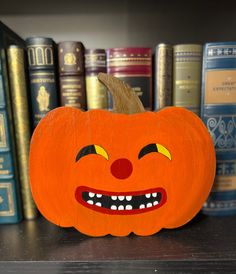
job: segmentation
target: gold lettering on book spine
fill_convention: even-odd
[[[27,94],[24,61],[24,53],[22,49],[16,47],[12,47],[7,50],[9,65],[9,71],[10,83],[12,99],[12,104],[14,121],[16,142],[18,164],[19,166],[19,171],[21,188],[21,192],[23,201],[23,205],[24,215],[26,219],[33,219],[37,214],[37,212],[31,193],[28,172],[28,159],[29,151],[30,133],[29,114],[28,109]]]
[[[6,139],[6,134],[4,120],[4,115],[2,114],[0,114],[0,148],[5,148],[7,146]]]

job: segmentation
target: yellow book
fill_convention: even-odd
[[[32,198],[30,187],[28,172],[28,158],[29,154],[30,132],[29,112],[28,107],[27,93],[25,73],[24,58],[24,50],[17,46],[11,46],[7,51],[9,74],[11,96],[12,102],[13,116],[15,132],[17,155],[21,188],[21,192],[23,203],[23,211],[25,219],[34,219],[37,215],[37,211],[36,207]]]
[[[98,81],[97,76],[99,72],[103,72],[106,73],[106,53],[104,49],[86,49],[85,54],[85,66],[86,78],[85,76],[86,84],[86,88],[87,106],[88,110],[91,109],[107,109],[108,107],[108,92],[105,86]]]

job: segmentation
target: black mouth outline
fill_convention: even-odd
[[[167,202],[167,196],[166,191],[162,188],[154,188],[140,191],[118,192],[111,192],[100,190],[95,189],[84,186],[76,187],[75,193],[75,197],[78,202],[82,205],[92,210],[97,211],[101,213],[116,215],[130,215],[143,213],[154,210],[159,208]],[[117,204],[118,201],[122,207],[122,203],[124,209],[119,210],[117,205],[117,209],[112,209],[108,207],[99,206],[95,204],[89,204],[84,198],[88,196],[90,193],[94,194],[94,198],[91,196],[90,201],[94,199],[99,200],[98,196],[102,195],[106,197],[104,198],[112,200],[111,196],[116,196],[117,198],[116,202],[111,203]],[[149,199],[149,204],[154,200],[159,200],[158,204],[147,207],[141,208],[137,208],[133,209],[125,209],[124,203],[132,203],[126,200],[126,196],[132,196],[131,200],[132,199],[140,200],[140,207],[143,199]],[[117,196],[123,196],[124,198],[123,200],[119,200]],[[144,195],[149,195],[150,193],[150,197],[148,198]],[[146,204],[144,201],[142,204]],[[154,198],[153,194],[156,195]]]

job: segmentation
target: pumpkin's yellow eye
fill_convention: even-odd
[[[82,158],[83,157],[89,154],[95,154],[103,156],[107,161],[109,157],[108,156],[107,151],[106,153],[105,149],[98,145],[89,145],[84,147],[79,151],[79,152],[76,157],[76,162]]]
[[[172,159],[172,158],[171,154],[167,148],[160,144],[152,143],[154,144],[149,144],[142,148],[140,152],[139,151],[138,159],[140,159],[145,156],[145,155],[149,153],[154,152],[160,153],[166,157],[170,160]]]

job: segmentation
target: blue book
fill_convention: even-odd
[[[23,39],[2,22],[0,20],[0,223],[14,223],[18,222],[22,219],[22,215],[20,193],[20,189],[17,170],[17,164],[16,153],[14,142],[14,133],[12,117],[8,78],[7,65],[5,50],[10,45],[19,45],[23,47],[25,44]]]
[[[7,70],[6,63],[6,57],[4,49],[1,49],[0,52],[0,223],[15,223],[19,222],[22,218],[22,213],[20,195],[20,189],[17,171],[16,158],[14,142],[14,133],[10,101],[10,96],[9,91]]]
[[[203,63],[202,88],[201,117],[208,129],[213,139],[215,147],[217,161],[215,182],[210,195],[203,208],[203,213],[210,215],[229,215],[236,214],[236,42],[223,42],[219,43],[209,43],[204,46]]]

